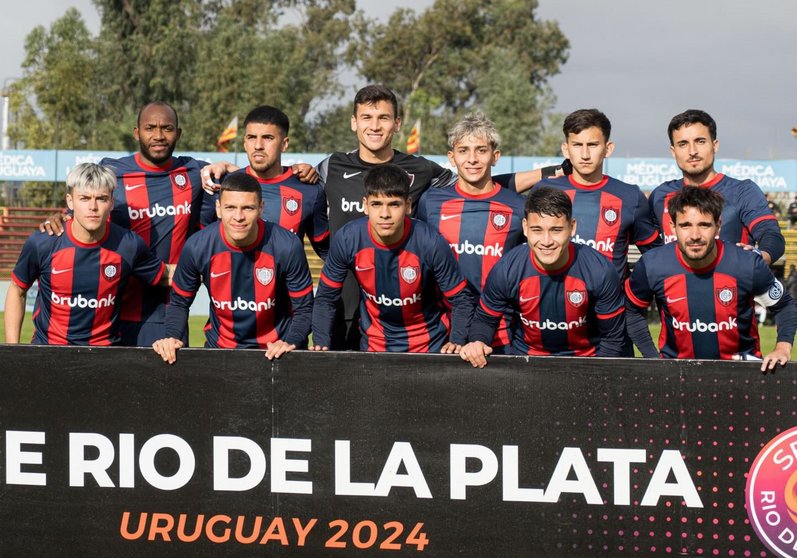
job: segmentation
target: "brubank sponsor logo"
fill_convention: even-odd
[[[547,319],[541,322],[539,321],[529,320],[521,314],[520,317],[523,324],[533,329],[546,330],[568,330],[581,327],[587,324],[587,320],[586,316],[581,316],[578,320],[574,320],[567,322],[555,322],[549,319]]]
[[[797,555],[797,426],[776,436],[763,448],[755,459],[748,475],[746,490],[746,506],[750,522],[759,538],[775,555],[789,558]]]
[[[367,298],[376,304],[383,306],[403,306],[417,303],[421,301],[421,293],[415,293],[412,297],[398,298],[390,298],[381,293],[377,296],[370,293],[365,292]]]
[[[269,299],[259,302],[248,300],[238,297],[234,300],[230,301],[223,300],[221,301],[211,297],[211,301],[216,309],[234,311],[239,310],[255,312],[263,311],[267,311],[275,307],[276,301],[275,299]]]
[[[502,257],[503,253],[503,247],[498,243],[491,245],[485,246],[481,244],[473,244],[466,240],[462,244],[452,243],[450,245],[451,249],[457,254],[462,255],[462,254],[483,256],[489,256]]]
[[[349,201],[344,197],[341,201],[341,210],[345,212],[355,212],[364,213],[364,207],[362,201]]]
[[[75,297],[65,296],[60,296],[55,293],[51,293],[51,301],[55,304],[62,306],[68,306],[72,308],[88,308],[93,309],[109,307],[115,305],[115,296],[110,294],[100,299],[91,298],[91,299],[85,297],[81,294],[79,294]]]
[[[136,209],[128,207],[129,218],[132,220],[138,220],[146,218],[164,217],[168,216],[185,215],[191,215],[191,206],[189,202],[184,202],[184,203],[176,206],[170,205],[164,206],[157,203],[151,207],[147,208]]]
[[[673,318],[672,321],[673,328],[677,330],[685,330],[691,332],[710,332],[715,333],[721,331],[728,331],[737,328],[737,321],[734,317],[729,317],[728,320],[717,323],[718,322],[704,322],[699,319],[693,322],[682,322],[677,320],[677,318]]]
[[[572,241],[577,243],[586,245],[600,252],[611,253],[614,251],[615,242],[614,242],[609,238],[602,240],[596,241],[592,239],[584,239],[577,234],[571,238]]]

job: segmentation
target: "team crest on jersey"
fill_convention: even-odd
[[[255,274],[256,280],[264,286],[268,285],[272,281],[274,274],[274,269],[266,267],[262,267],[260,268],[256,268]]]
[[[116,264],[109,264],[104,267],[103,273],[106,278],[110,280],[117,276],[119,272],[118,265]]]
[[[181,189],[185,189],[188,184],[188,180],[185,174],[181,173],[174,175],[174,182],[177,187]]]
[[[416,266],[404,266],[400,268],[401,277],[406,283],[410,284],[414,283],[417,279],[419,275],[419,268]]]
[[[500,212],[496,211],[491,213],[491,221],[492,225],[495,229],[499,231],[506,227],[509,221],[509,214],[505,212]]]
[[[608,226],[614,225],[617,221],[619,216],[617,208],[613,207],[608,207],[604,208],[601,208],[601,214],[604,221]]]
[[[720,303],[724,306],[730,306],[734,301],[736,297],[736,287],[724,287],[716,289],[716,296]]]
[[[283,198],[283,205],[286,212],[290,215],[296,214],[300,207],[300,202],[297,198],[291,197]]]
[[[572,306],[577,307],[581,306],[587,299],[586,292],[582,290],[574,290],[568,291],[566,293],[567,300]]]

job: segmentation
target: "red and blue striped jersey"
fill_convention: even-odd
[[[99,163],[113,168],[117,176],[117,186],[114,190],[114,208],[111,214],[111,221],[140,235],[153,253],[166,263],[177,263],[186,240],[199,226],[199,220],[205,194],[201,186],[200,171],[207,163],[188,157],[174,157],[162,167],[153,167],[142,162],[139,153],[117,159],[104,159]],[[151,322],[163,324],[169,291],[168,287],[149,287],[133,279],[125,293],[122,309],[121,320],[139,323]]]
[[[393,245],[386,246],[374,238],[367,217],[345,224],[335,236],[319,282],[313,318],[313,341],[315,345],[329,346],[335,310],[335,304],[340,297],[343,282],[351,269],[360,287],[360,327],[362,334],[361,351],[416,352],[438,352],[449,339],[454,343],[463,344],[467,338],[467,330],[474,306],[474,299],[445,239],[427,223],[406,218],[403,237]],[[451,320],[447,317],[443,295],[452,307]]]
[[[793,307],[794,302],[758,254],[744,250],[730,243],[717,240],[718,254],[714,262],[702,269],[691,269],[674,242],[644,254],[635,267],[625,286],[628,302],[640,308],[647,308],[654,298],[660,311],[662,324],[659,340],[661,356],[667,358],[730,359],[738,353],[761,356],[754,309],[754,300],[766,306],[775,314],[788,305]],[[778,332],[778,340],[794,341],[795,325],[786,324]]]
[[[718,238],[734,244],[738,242],[750,244],[760,240],[761,232],[758,228],[764,229],[768,226],[778,230],[777,220],[768,207],[765,196],[757,185],[749,180],[738,180],[719,173],[713,179],[700,187],[708,187],[721,194],[724,200],[723,210],[721,216],[721,226]],[[683,179],[676,179],[662,184],[653,190],[649,198],[651,212],[661,230],[664,243],[675,242],[676,238],[672,222],[667,209],[667,203],[674,194],[682,190],[685,184]],[[772,254],[773,262],[782,254]]]
[[[180,340],[184,332],[189,308],[201,284],[205,284],[210,298],[209,319],[205,328],[207,348],[266,348],[267,344],[281,339],[291,344],[303,347],[309,334],[313,303],[312,280],[302,244],[295,235],[275,224],[258,220],[258,237],[252,245],[240,249],[227,241],[220,222],[212,224],[193,236],[187,241],[173,278],[171,300],[167,310],[166,335]]]
[[[164,271],[164,263],[151,253],[139,235],[111,223],[107,223],[105,237],[96,243],[86,244],[75,239],[72,233],[72,221],[66,221],[65,233],[60,236],[50,236],[45,233],[35,233],[26,241],[12,275],[12,279],[21,289],[28,289],[36,279],[40,283],[33,315],[34,331],[33,344],[80,345],[111,345],[119,342],[118,327],[122,297],[129,280],[133,276],[150,285],[158,284]]]
[[[457,185],[427,190],[421,198],[417,210],[417,218],[435,227],[447,241],[462,271],[474,293],[481,293],[489,273],[505,252],[525,242],[522,224],[524,216],[524,199],[514,191],[503,188],[496,184],[490,191],[479,195],[467,194]],[[499,347],[509,345],[509,321],[504,319],[498,329],[492,346]]]
[[[538,266],[528,245],[518,246],[503,257],[491,271],[482,293],[481,302],[471,325],[470,340],[489,344],[500,317],[508,311],[513,311],[511,352],[515,354],[572,356],[622,356],[625,325],[624,302],[620,281],[614,266],[607,258],[588,246],[569,243],[569,261],[559,270],[547,271]]]
[[[257,179],[260,184],[264,205],[261,217],[266,221],[275,223],[295,234],[303,241],[306,234],[315,251],[322,259],[326,258],[329,245],[329,223],[327,213],[327,201],[322,185],[304,183],[294,176],[290,167],[283,167],[283,174],[271,179],[260,179],[248,166],[235,172],[245,172]],[[215,203],[203,206],[202,224],[206,225],[216,221]],[[217,193],[214,200],[219,198]]]
[[[595,185],[583,185],[576,182],[571,175],[543,180],[540,185],[555,187],[566,192],[570,198],[573,205],[573,216],[576,221],[576,233],[573,237],[574,242],[590,246],[612,261],[621,279],[628,276],[628,251],[630,243],[634,243],[643,251],[661,244],[658,231],[651,217],[648,201],[638,187],[607,176]]]

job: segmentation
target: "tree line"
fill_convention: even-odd
[[[12,120],[8,134],[13,147],[32,149],[136,150],[131,134],[138,108],[150,100],[165,100],[177,108],[183,133],[180,150],[213,151],[220,133],[233,116],[243,117],[254,106],[272,103],[291,117],[291,152],[326,152],[356,148],[349,126],[352,92],[365,83],[384,83],[397,93],[404,125],[398,142],[403,142],[417,118],[423,122],[422,150],[426,153],[447,152],[446,130],[462,115],[478,108],[496,122],[503,138],[502,152],[511,155],[555,155],[559,149],[561,116],[552,112],[554,97],[548,82],[567,60],[569,43],[555,21],[542,21],[536,16],[537,0],[439,0],[422,12],[400,7],[384,22],[369,17],[351,0],[93,0],[102,22],[97,36],[92,35],[77,9],[70,8],[48,28],[37,26],[26,36],[23,76],[9,86]],[[231,149],[241,150],[241,133]]]

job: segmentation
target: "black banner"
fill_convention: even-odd
[[[755,363],[492,357],[488,368],[475,370],[455,356],[295,352],[271,364],[260,351],[182,350],[175,366],[167,366],[150,350],[0,346],[0,554],[4,556],[502,556],[797,556],[797,441],[797,382],[793,366],[762,376]],[[745,498],[748,481],[751,515]]]

